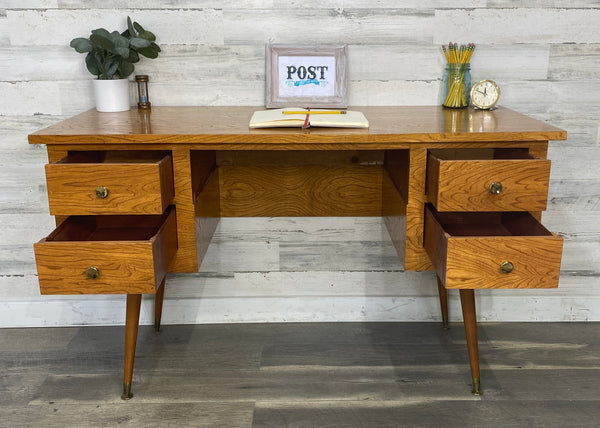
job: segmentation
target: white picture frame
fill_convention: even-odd
[[[347,57],[347,45],[301,46],[266,44],[266,108],[295,107],[326,108],[347,108],[347,75],[346,71]]]

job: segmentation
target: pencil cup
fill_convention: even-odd
[[[450,108],[464,108],[468,106],[470,101],[470,91],[471,85],[470,64],[468,63],[447,63],[443,80],[443,101],[442,106]]]

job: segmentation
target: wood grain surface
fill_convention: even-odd
[[[230,167],[224,166],[220,167],[221,214],[225,217],[282,216],[381,216],[382,166],[327,166],[309,165],[307,166]]]
[[[69,219],[65,222],[52,234],[34,245],[40,287],[42,294],[126,294],[153,293],[166,274],[168,266],[177,248],[176,220],[175,211],[171,210],[164,216],[143,219],[132,217],[98,217],[105,225],[82,231],[82,226]],[[99,277],[92,279],[88,278],[85,272],[88,267],[96,267],[99,271]],[[139,222],[143,223],[155,223],[150,226],[146,224],[139,226]]]
[[[402,197],[406,201],[408,201],[408,193],[410,177],[410,150],[387,150],[385,153],[385,169],[387,173]]]
[[[198,270],[197,254],[196,249],[196,233],[195,216],[194,193],[194,181],[197,176],[192,173],[192,152],[186,147],[174,148],[171,152],[173,160],[173,177],[175,193],[174,200],[177,210],[177,241],[178,245],[176,254],[170,266],[169,271],[176,272],[194,272]]]
[[[45,165],[50,213],[54,215],[134,214],[162,214],[173,199],[173,169],[170,155],[161,156],[150,161],[147,154],[140,152],[124,158],[102,161],[94,159],[84,161],[87,155],[72,159],[66,157],[61,161]],[[98,198],[95,193],[97,186],[104,186],[108,191],[107,198]]]
[[[474,110],[463,111],[460,117],[451,118],[437,107],[365,107],[365,113],[375,119],[369,131],[332,129],[303,131],[285,129],[250,131],[245,127],[245,116],[251,114],[256,108],[164,108],[153,109],[151,116],[152,129],[142,129],[139,115],[131,113],[100,115],[88,112],[32,135],[33,142],[37,137],[52,139],[53,157],[84,146],[92,150],[137,149],[149,148],[172,151],[174,200],[178,210],[178,250],[169,270],[179,272],[194,272],[201,262],[219,217],[290,216],[383,216],[384,164],[390,179],[405,203],[399,214],[386,215],[392,239],[407,270],[431,270],[431,262],[423,247],[424,204],[431,198],[426,194],[427,148],[519,147],[544,155],[548,138],[564,138],[564,132],[507,109],[497,109],[475,130],[472,125],[480,113]],[[505,168],[519,185],[528,180],[513,171],[521,169],[511,164]],[[117,143],[116,137],[122,131],[128,133]],[[98,123],[108,127],[99,132]],[[453,132],[447,133],[450,119]],[[352,146],[369,150],[350,150]],[[526,192],[531,192],[530,186],[525,184]],[[472,185],[471,177],[463,180]],[[95,137],[87,132],[98,131]],[[464,164],[459,172],[465,172]]]
[[[211,173],[200,186],[201,190],[197,194],[195,201],[195,236],[197,260],[198,266],[200,267],[208,249],[216,229],[220,221],[221,215],[219,176],[219,170],[215,167]]]
[[[362,111],[370,122],[370,129],[342,129],[312,128],[308,131],[300,129],[274,129],[250,130],[248,126],[250,118],[259,107],[153,107],[151,113],[151,129],[147,130],[147,125],[137,110],[115,113],[100,113],[93,109],[29,135],[29,143],[34,144],[107,144],[116,143],[123,146],[131,144],[187,144],[192,143],[215,149],[214,143],[222,149],[306,150],[339,147],[343,144],[354,144],[366,149],[405,148],[411,143],[454,142],[533,141],[561,140],[566,138],[566,132],[560,129],[502,107],[492,112],[494,120],[476,130],[470,124],[484,112],[469,109],[460,122],[454,124],[453,132],[448,132],[447,116],[440,106],[373,107],[360,106],[349,109]]]
[[[365,107],[365,114],[374,118],[370,130],[313,129],[303,132],[287,129],[248,131],[245,120],[256,108],[164,108],[152,110],[152,129],[140,129],[139,115],[126,113],[99,116],[94,112],[88,112],[32,135],[32,144],[38,138],[52,140],[52,158],[69,151],[87,149],[102,152],[118,149],[170,151],[172,156],[174,201],[177,207],[177,252],[169,269],[178,272],[194,272],[203,259],[219,217],[294,216],[384,216],[393,242],[406,270],[429,270],[432,264],[423,246],[424,206],[430,199],[438,202],[443,198],[427,193],[427,173],[435,175],[438,191],[454,185],[445,181],[444,168],[428,163],[428,149],[472,149],[484,147],[493,153],[496,148],[517,148],[521,151],[545,155],[548,138],[565,138],[565,132],[507,109],[498,109],[475,129],[471,124],[478,119],[479,111],[467,110],[453,119],[436,107]],[[513,182],[523,186],[527,195],[547,193],[528,183],[532,172],[513,162],[530,162],[519,159],[497,167],[508,189],[514,189]],[[480,175],[491,172],[489,166],[473,167],[473,159],[447,172],[451,176],[469,170]],[[472,203],[472,186],[481,187],[472,176],[461,179],[468,186],[457,193]],[[510,206],[512,210],[525,200],[526,209],[543,209],[520,194]],[[98,131],[98,123],[103,123],[105,131],[87,134]],[[461,207],[465,203],[452,196]],[[542,160],[547,170],[550,162]]]
[[[563,241],[559,236],[543,237],[492,237],[448,238],[445,288],[554,288],[558,287]],[[513,263],[514,269],[511,273],[505,274],[500,271],[500,265],[507,261]]]
[[[222,217],[243,216],[381,216],[382,169],[384,153],[380,151],[295,151],[220,151],[216,154],[219,173]]]
[[[216,155],[215,151],[210,151],[194,150],[190,152],[190,163],[192,191],[192,200],[195,202],[199,198],[205,187],[211,175],[216,169]],[[183,174],[186,172],[187,168],[177,172]]]
[[[382,188],[382,215],[390,238],[395,248],[400,262],[404,264],[406,248],[406,200],[402,197],[408,195],[408,189],[405,187],[403,192],[398,188],[398,184],[402,185],[402,180],[393,180],[392,176],[401,176],[408,175],[408,166],[404,165],[405,168],[396,167],[391,169],[387,163],[384,169]],[[406,180],[406,186],[409,184]]]
[[[427,175],[427,196],[438,211],[541,211],[546,210],[550,172],[550,161],[541,159],[472,159],[468,160],[452,159],[446,159],[430,153],[428,158]],[[490,185],[495,182],[501,183],[502,189],[499,194],[490,193]]]
[[[476,289],[481,288],[554,288],[558,286],[563,242],[562,238],[549,232],[527,213],[523,213],[523,217],[510,218],[503,223],[505,217],[495,216],[486,216],[480,221],[468,221],[475,216],[465,216],[466,220],[462,219],[461,213],[448,213],[456,218],[456,223],[449,225],[440,221],[431,209],[427,207],[425,221],[425,248],[433,263],[438,276],[446,288]],[[514,270],[508,274],[500,271],[501,264],[508,261],[514,265]],[[441,217],[447,219],[451,216]]]
[[[405,269],[418,271],[431,270],[431,262],[424,250],[423,245],[423,241],[424,205],[426,201],[425,189],[426,179],[427,147],[424,147],[410,149],[410,160],[408,188],[408,196],[406,212],[406,216]]]

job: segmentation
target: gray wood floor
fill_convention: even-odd
[[[470,395],[470,378],[462,325],[454,323],[449,331],[443,331],[437,323],[320,323],[316,324],[263,324],[167,325],[159,335],[149,326],[140,327],[132,401],[120,401],[123,327],[0,329],[0,427],[345,427],[600,427],[600,323],[488,323],[479,325],[483,397]]]

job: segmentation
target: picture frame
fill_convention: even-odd
[[[296,46],[273,44],[266,44],[266,108],[292,107],[329,108],[347,108],[347,45]]]

